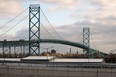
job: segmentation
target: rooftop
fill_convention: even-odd
[[[102,59],[76,59],[64,58],[66,59],[62,58],[57,58],[59,59],[54,59],[50,62],[63,62],[61,63],[66,62],[82,62],[80,63],[85,62],[93,62],[97,63],[100,62],[104,62],[104,60]]]
[[[48,61],[54,58],[53,56],[28,56],[30,57],[23,58],[20,60],[25,61]]]

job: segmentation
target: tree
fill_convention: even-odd
[[[51,53],[56,53],[56,51],[57,50],[53,49],[52,48]]]

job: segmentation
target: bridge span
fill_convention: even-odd
[[[84,49],[88,50],[90,49],[86,46],[82,44],[78,43],[65,40],[51,39],[40,39],[40,43],[48,43],[61,44],[68,45],[81,48]],[[0,41],[0,47],[7,47],[11,46],[9,47],[18,46],[28,46],[29,45],[29,41],[25,40],[12,41],[8,41],[4,40],[5,41]],[[31,44],[37,43],[39,41],[37,40],[33,40],[32,39]]]
[[[80,43],[69,41],[65,40],[53,39],[40,39],[40,43],[48,43],[59,44],[68,45],[81,48],[82,49],[89,50],[91,52],[99,52],[98,51],[91,48],[90,49],[86,46]],[[20,40],[8,41],[7,40],[1,41],[0,42],[0,48],[4,48],[3,49],[6,47],[10,47],[8,48],[13,47],[18,47],[22,46],[20,47],[25,46],[29,46],[29,41],[27,40],[22,40],[24,39]],[[39,41],[35,40],[33,40],[32,39],[31,44],[37,43]],[[100,53],[104,55],[108,55],[106,53],[100,52],[98,53]]]

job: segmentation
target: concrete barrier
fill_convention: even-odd
[[[64,67],[60,68],[62,67],[49,67],[45,66],[47,67],[33,66],[15,66],[11,65],[13,66],[7,65],[0,65],[0,77],[116,77],[116,69],[106,68],[78,68]]]

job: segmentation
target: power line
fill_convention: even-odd
[[[40,23],[42,27],[46,30],[48,34],[52,36],[52,38],[56,38],[44,27],[42,23]]]
[[[1,29],[11,22],[16,18],[26,11],[28,8],[27,8],[24,10],[12,19],[2,26],[0,28]]]
[[[57,34],[57,35],[61,36],[59,37],[62,38],[64,41],[64,39],[54,28],[46,16],[41,8],[40,9],[42,12],[45,18],[48,22],[52,28]]]
[[[9,29],[1,35],[0,36],[1,37],[4,35],[16,26],[20,23],[26,18],[28,17],[28,15],[26,16],[21,20]]]

